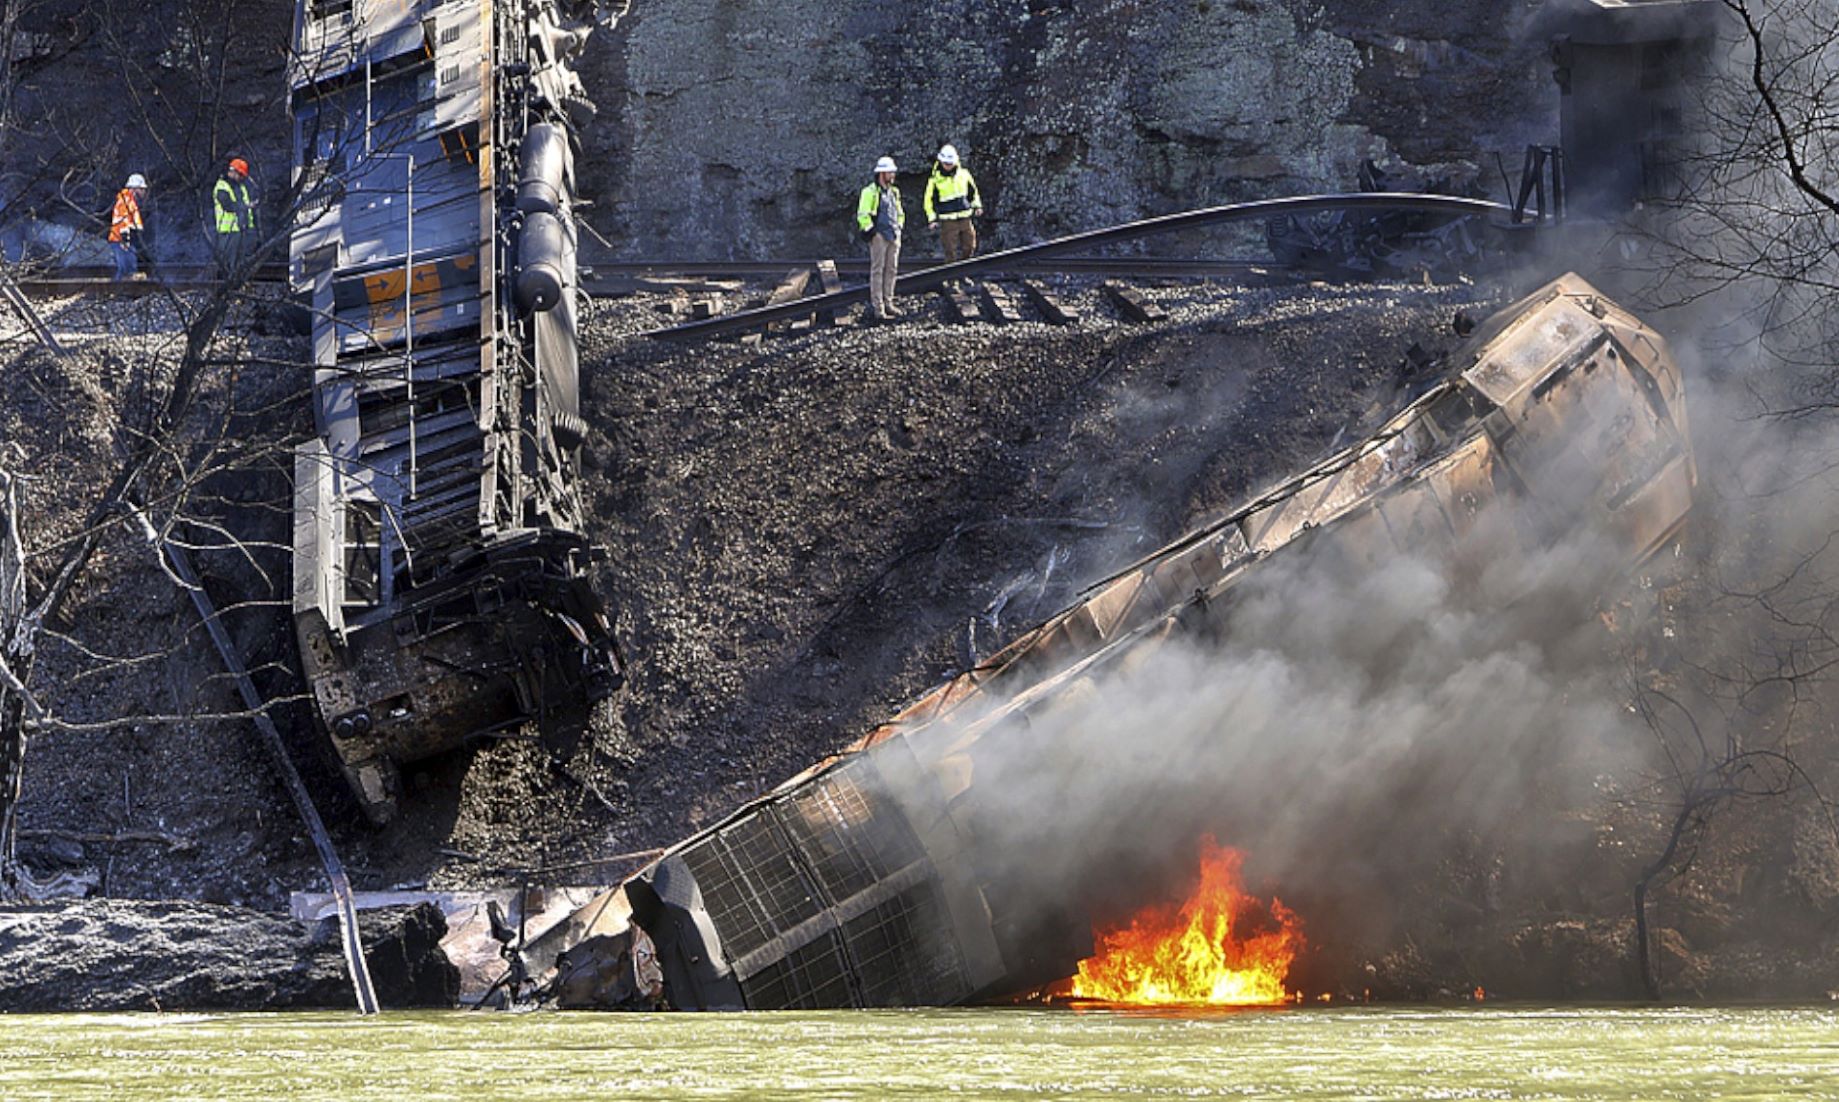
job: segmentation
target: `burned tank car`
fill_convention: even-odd
[[[1046,894],[987,824],[1013,798],[999,762],[1038,760],[1055,748],[1038,744],[1053,709],[1089,707],[1095,681],[1149,660],[1176,639],[1220,632],[1230,624],[1235,587],[1264,570],[1330,549],[1352,564],[1370,563],[1393,547],[1419,554],[1475,545],[1486,530],[1490,562],[1535,556],[1553,541],[1586,529],[1602,540],[1603,585],[1661,548],[1684,522],[1696,487],[1680,374],[1662,338],[1575,276],[1565,276],[1493,318],[1448,358],[1450,374],[1390,419],[1377,433],[1120,572],[977,668],[937,687],[852,747],[685,841],[577,914],[579,937],[661,965],[666,1001],[677,1008],[796,1008],[951,1004],[1029,991],[1071,975],[1092,947],[1076,889]],[[1512,514],[1504,546],[1491,519]]]
[[[319,718],[366,816],[382,825],[399,810],[399,766],[523,724],[577,717],[620,684],[623,672],[606,613],[584,574],[592,552],[582,533],[578,453],[584,434],[578,392],[573,156],[575,132],[594,112],[571,65],[594,27],[612,22],[590,3],[549,0],[301,0],[290,72],[297,168],[306,199],[291,240],[290,281],[311,304],[316,437],[296,451],[293,609],[302,662]]]

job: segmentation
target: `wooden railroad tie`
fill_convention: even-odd
[[[1106,281],[1103,290],[1123,315],[1133,322],[1144,323],[1166,320],[1167,312],[1156,304],[1148,301],[1136,290],[1113,281]]]
[[[996,324],[1007,324],[1020,321],[1021,317],[1012,295],[1007,288],[991,280],[983,280],[979,285],[985,309],[985,316]]]
[[[812,276],[812,270],[807,268],[797,268],[788,272],[767,298],[764,305],[768,307],[778,306],[804,296]],[[759,345],[763,339],[765,331],[757,331],[745,335],[741,342],[748,345]],[[776,327],[768,325],[768,330]]]
[[[1056,325],[1065,325],[1077,323],[1081,316],[1078,311],[1057,299],[1039,282],[1035,280],[1023,279],[1020,284],[1026,296],[1047,322]]]
[[[841,291],[843,287],[834,259],[825,259],[818,262],[817,271],[824,294],[829,295]],[[817,313],[817,325],[827,327],[844,327],[854,324],[854,319],[851,315],[833,310],[824,310]]]
[[[948,315],[956,321],[963,322],[978,320],[981,315],[977,306],[961,287],[953,282],[939,285],[937,292],[945,301]]]

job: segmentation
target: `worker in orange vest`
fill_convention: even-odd
[[[137,248],[145,229],[142,207],[146,198],[147,182],[141,174],[133,173],[117,196],[112,212],[108,237],[114,255],[116,280],[125,280],[136,277],[138,265]]]

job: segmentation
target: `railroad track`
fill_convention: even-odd
[[[583,265],[582,286],[590,295],[625,294],[644,281],[752,281],[776,279],[792,269],[817,267],[816,258],[760,261],[643,261],[601,260]],[[1248,278],[1287,271],[1274,261],[1255,259],[1194,259],[1074,256],[1018,263],[1013,270],[1035,274],[1054,274],[1154,278]],[[209,291],[220,284],[210,267],[168,266],[156,270],[148,279],[119,281],[102,269],[70,268],[55,276],[19,280],[17,286],[26,294],[39,297],[97,294],[139,296],[167,292]],[[282,284],[286,279],[285,267],[271,264],[258,271],[251,282],[261,285]],[[853,258],[835,261],[839,273],[860,277],[867,272],[867,260]],[[908,272],[924,272],[943,266],[943,260],[920,259],[902,265]]]
[[[1479,216],[1499,220],[1515,215],[1512,208],[1491,201],[1405,193],[1354,193],[1253,201],[1150,218],[988,254],[952,264],[930,259],[907,263],[898,290],[911,295],[959,280],[994,274],[1076,274],[1144,278],[1280,278],[1291,270],[1279,263],[1242,258],[1200,259],[1094,256],[1092,251],[1163,234],[1282,215],[1364,210],[1413,210],[1447,215],[1452,218]],[[629,261],[585,258],[580,285],[591,296],[608,296],[663,288],[672,280],[757,280],[822,265],[837,274],[862,275],[867,265],[858,257],[832,263],[803,260],[751,261]],[[651,332],[658,337],[704,337],[767,328],[770,324],[838,310],[867,300],[867,288],[859,284],[828,288],[825,293],[711,317]],[[200,266],[165,266],[149,280],[116,281],[95,270],[72,269],[55,278],[18,281],[26,294],[137,294],[211,288],[217,284],[210,269]],[[254,277],[261,283],[285,282],[285,266],[266,265]]]
[[[1282,270],[1283,266],[1265,259],[1201,259],[1075,256],[1021,261],[1012,269],[1037,274],[1082,274],[1157,277],[1232,277]],[[608,261],[587,262],[584,266],[595,277],[622,276],[681,277],[715,279],[738,278],[776,279],[792,269],[817,267],[818,259],[693,262]],[[865,258],[835,260],[840,273],[865,274],[869,266]],[[927,271],[944,266],[945,262],[937,259],[902,260],[903,271]]]
[[[1305,196],[1236,203],[1144,219],[976,257],[965,261],[904,272],[897,281],[897,293],[909,296],[982,276],[1033,269],[1064,270],[1067,262],[1103,247],[1176,232],[1268,218],[1342,211],[1412,211],[1444,215],[1452,219],[1477,216],[1502,220],[1518,217],[1513,208],[1492,201],[1428,194],[1370,192]],[[868,300],[868,287],[858,286],[827,288],[824,294],[776,303],[654,330],[645,335],[666,339],[701,338],[760,329],[814,314],[829,314]]]

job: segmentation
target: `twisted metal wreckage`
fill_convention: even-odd
[[[555,721],[612,691],[623,673],[605,613],[586,581],[577,453],[585,433],[578,397],[573,156],[577,132],[593,114],[571,65],[600,12],[586,0],[303,0],[293,81],[299,169],[329,185],[294,237],[290,277],[313,304],[318,436],[297,454],[294,614],[318,715],[368,816],[384,824],[399,807],[398,767],[508,726]],[[1459,548],[1497,501],[1540,521],[1520,535],[1521,554],[1585,526],[1607,535],[1618,568],[1643,561],[1683,523],[1696,484],[1678,369],[1660,336],[1571,274],[1496,315],[1446,359],[1447,374],[1373,435],[1118,574],[972,671],[940,685],[855,745],[696,834],[513,955],[518,975],[543,976],[562,1005],[763,1008],[950,1004],[1019,991],[1071,974],[1090,937],[1037,914],[993,866],[980,825],[993,794],[975,783],[991,750],[1056,708],[1074,707],[1094,682],[1187,636],[1230,630],[1236,590],[1267,563],[1330,547],[1346,561],[1369,562],[1396,549]],[[1196,224],[1336,206],[1480,215],[1506,208],[1450,196],[1364,195],[1252,203],[1096,232],[1106,242]],[[848,291],[775,308],[783,312],[846,305]],[[705,330],[764,324],[771,309]],[[958,274],[949,266],[914,277],[940,283]]]

